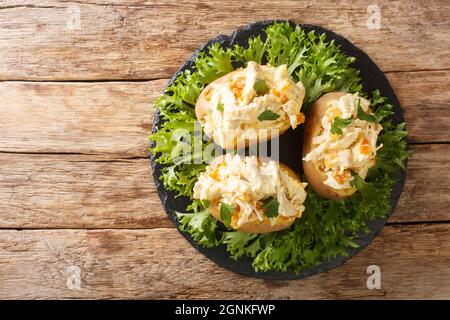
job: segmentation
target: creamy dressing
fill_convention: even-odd
[[[254,138],[255,134],[259,137],[269,134],[265,130],[255,131],[261,129],[279,130],[288,123],[293,128],[305,121],[300,111],[305,94],[305,88],[301,82],[295,84],[289,75],[286,65],[275,67],[268,65],[260,65],[250,60],[247,67],[240,72],[230,74],[223,82],[213,82],[210,86],[211,90],[206,96],[210,106],[205,118],[199,119],[206,134],[220,145],[225,145],[227,140],[238,137],[245,140]],[[267,109],[279,116],[276,120],[261,121],[257,118]],[[262,81],[267,89],[262,95],[255,90],[255,85],[258,81]]]
[[[378,136],[382,129],[380,124],[363,120],[357,119],[358,105],[358,101],[365,114],[372,114],[369,101],[360,97],[356,94],[346,94],[337,99],[330,102],[325,114],[321,120],[321,131],[319,135],[313,138],[312,142],[313,146],[312,150],[308,153],[304,159],[306,161],[313,161],[318,169],[323,172],[327,177],[324,183],[334,189],[344,191],[353,189],[350,183],[353,179],[351,171],[358,173],[363,179],[366,177],[368,169],[375,164],[376,151],[383,146],[376,146]],[[330,132],[335,117],[342,119],[351,119],[350,124],[341,128],[343,135],[335,135]]]
[[[290,177],[285,171],[281,170],[278,162],[272,160],[260,161],[254,156],[249,157],[227,154],[223,162],[216,167],[208,166],[200,176],[194,187],[194,198],[211,201],[211,205],[220,206],[220,203],[225,203],[234,207],[238,208],[232,219],[231,227],[236,228],[250,220],[256,220],[263,221],[269,219],[272,225],[276,224],[278,219],[294,217],[300,217],[304,210],[303,203],[306,197],[305,188],[307,184]],[[266,217],[261,207],[262,201],[271,196],[279,202],[278,216],[271,218]]]

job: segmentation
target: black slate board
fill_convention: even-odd
[[[244,257],[237,261],[231,260],[224,245],[212,248],[204,248],[197,245],[188,233],[179,231],[198,251],[219,265],[240,274],[259,278],[276,280],[287,279],[297,279],[323,272],[340,265],[367,246],[382,229],[395,207],[403,188],[405,180],[405,173],[401,172],[399,180],[394,187],[391,194],[391,209],[386,218],[369,222],[370,233],[360,235],[356,241],[361,246],[356,249],[351,247],[347,251],[350,255],[346,258],[338,257],[297,273],[291,271],[283,272],[276,271],[262,272],[255,272],[251,265],[251,259]],[[318,34],[326,33],[327,41],[334,40],[347,55],[355,57],[356,61],[352,66],[359,70],[363,85],[363,91],[369,93],[376,89],[380,90],[381,95],[387,97],[394,106],[393,123],[399,123],[404,122],[403,113],[397,98],[384,74],[370,58],[360,49],[343,37],[327,29],[313,25],[299,25],[307,32],[314,30]],[[193,70],[194,61],[199,52],[207,52],[207,48],[217,41],[224,47],[230,47],[236,44],[246,46],[249,37],[259,35],[265,40],[264,29],[273,22],[285,22],[281,20],[268,20],[250,24],[236,31],[231,36],[220,35],[210,40],[194,53],[173,76],[167,85],[171,84],[181,72],[188,69]],[[294,130],[290,129],[279,138],[280,161],[294,169],[298,174],[302,174],[301,162],[299,158],[302,148],[303,126]],[[173,192],[166,190],[160,180],[162,166],[155,162],[155,158],[151,155],[151,162],[154,179],[163,206],[170,219],[179,230],[179,224],[175,215],[175,211],[184,212],[188,203],[188,199],[176,198]],[[156,130],[162,121],[158,110],[154,119],[152,133]],[[297,25],[293,22],[289,22],[293,26]]]

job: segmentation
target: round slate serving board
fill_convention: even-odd
[[[405,175],[402,170],[399,180],[394,187],[391,194],[391,210],[387,214],[387,218],[379,219],[369,222],[370,233],[360,235],[356,241],[361,247],[355,249],[350,247],[347,251],[349,254],[347,258],[338,257],[297,273],[291,271],[283,272],[276,271],[262,272],[255,272],[251,265],[251,259],[243,257],[236,261],[230,259],[225,247],[221,245],[213,248],[204,248],[197,245],[188,233],[179,231],[198,251],[219,265],[223,267],[241,274],[266,279],[297,279],[323,272],[340,265],[367,246],[382,229],[395,207],[404,185]],[[399,102],[383,72],[376,65],[365,53],[343,37],[321,27],[312,25],[299,25],[307,32],[314,30],[318,34],[326,33],[327,41],[335,40],[336,44],[340,45],[341,50],[348,55],[357,58],[353,66],[359,70],[363,85],[363,91],[369,93],[376,89],[380,90],[381,95],[387,97],[394,106],[393,123],[405,122]],[[194,61],[199,52],[207,52],[207,48],[217,41],[224,47],[230,47],[236,44],[246,46],[249,37],[260,35],[262,39],[265,39],[264,29],[274,22],[285,22],[280,20],[269,20],[250,24],[236,31],[231,36],[221,35],[208,41],[187,60],[169,81],[168,86],[172,83],[182,71],[189,69],[193,71]],[[303,126],[294,130],[290,129],[279,138],[280,161],[294,169],[298,174],[302,174],[301,155],[303,136]],[[160,179],[162,166],[155,162],[155,158],[151,155],[151,162],[154,180],[162,203],[165,210],[171,220],[179,230],[179,224],[176,218],[175,211],[184,212],[189,203],[188,199],[176,198],[174,193],[165,189]],[[152,133],[156,130],[162,121],[158,110],[154,118]],[[294,22],[289,22],[292,26],[296,26]]]

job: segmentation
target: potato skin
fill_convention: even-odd
[[[282,230],[290,226],[294,222],[297,217],[279,217],[274,225],[272,226],[269,220],[260,221],[256,217],[244,223],[236,230],[247,233],[267,233]],[[209,208],[209,211],[214,218],[221,222],[222,222],[220,215],[220,209],[219,205],[213,206],[212,204]],[[291,177],[296,180],[300,180],[296,173],[292,169],[281,163],[279,163],[280,169],[287,173]],[[223,162],[224,162],[225,156],[220,156],[215,158],[211,164],[212,168],[216,167]],[[259,161],[267,161],[262,158],[258,158]]]
[[[196,116],[199,121],[204,118],[207,114],[210,106],[208,101],[205,96],[205,93],[212,89],[212,88],[211,84],[222,84],[226,82],[228,78],[234,76],[234,75],[239,76],[237,75],[244,73],[243,69],[238,69],[221,77],[217,79],[210,84],[205,87],[201,92],[196,102],[195,108],[195,112]]]
[[[312,139],[319,134],[321,127],[321,120],[328,108],[328,104],[333,100],[336,100],[348,93],[342,92],[331,92],[324,95],[315,102],[310,111],[305,123],[304,139],[302,157],[303,159],[312,149]],[[316,193],[325,198],[330,199],[342,199],[351,196],[356,190],[352,189],[338,192],[332,188],[323,183],[326,179],[326,175],[318,169],[313,161],[303,161],[303,168],[307,181]]]
[[[275,138],[282,134],[290,128],[290,124],[288,120],[280,129],[277,134],[275,133],[268,137],[258,137],[246,139],[243,144],[241,143],[238,145],[237,139],[233,139],[233,141],[226,141],[224,145],[220,145],[223,149],[230,150],[234,150],[247,147],[259,143]],[[207,115],[210,105],[209,101],[205,98],[205,93],[212,89],[211,83],[204,88],[200,94],[196,102],[195,109],[196,118],[200,121]],[[221,84],[225,83],[228,79],[235,76],[237,77],[245,75],[246,71],[242,68],[231,72],[219,78],[212,82],[214,84]],[[269,66],[261,66],[263,69]],[[213,140],[213,137],[209,137]]]

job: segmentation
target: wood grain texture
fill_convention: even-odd
[[[5,228],[146,228],[173,227],[162,208],[151,175],[151,170],[148,159],[136,159],[114,160],[97,156],[60,155],[0,154],[0,227]],[[407,180],[405,188],[390,222],[450,221],[450,148],[446,145],[414,145],[413,149],[415,153],[408,166]]]
[[[450,37],[448,37],[450,4],[447,0],[427,1],[378,1],[381,17],[381,30],[369,30],[366,23],[370,18],[367,0],[337,2],[329,0],[318,2],[299,0],[278,1],[262,0],[244,3],[240,1],[191,1],[117,0],[112,2],[100,0],[58,1],[7,0],[0,3],[0,79],[7,80],[43,79],[58,80],[141,79],[165,78],[170,76],[192,52],[207,40],[221,33],[229,34],[237,28],[253,21],[269,19],[290,19],[300,23],[316,24],[330,29],[346,37],[369,54],[384,71],[394,71],[450,69]],[[80,26],[75,21],[79,12]]]
[[[328,272],[301,280],[291,281],[268,281],[241,276],[219,267],[195,251],[175,229],[131,230],[47,230],[25,231],[3,230],[0,235],[0,298],[12,299],[17,298],[160,298],[272,299],[356,298],[447,298],[450,294],[450,241],[450,224],[430,225],[390,226],[385,228],[372,244],[343,265]],[[381,270],[381,290],[368,290],[366,286],[368,265],[378,265]],[[80,282],[74,280],[78,271]]]
[[[154,114],[153,102],[161,93],[168,80],[141,82],[60,83],[26,82],[0,82],[0,152],[73,153],[109,155],[113,158],[147,157],[148,138]],[[450,79],[448,72],[412,72],[389,74],[389,78],[402,104],[409,132],[409,141],[414,142],[450,142],[450,94],[448,90]]]
[[[148,82],[78,83],[44,83],[22,82],[0,82],[0,151],[27,152],[101,154],[112,154],[120,158],[127,157],[146,156],[149,143],[148,139],[154,114],[152,104],[161,91],[167,80],[160,80]]]
[[[139,0],[2,0],[0,4],[0,299],[93,298],[211,298],[215,299],[412,298],[450,298],[450,155],[450,106],[450,36],[450,1],[376,1],[381,10],[381,30],[369,30],[366,25],[369,15],[367,1],[321,1],[289,0],[283,1],[261,0],[246,3],[241,1]],[[341,34],[365,51],[385,72],[402,104],[414,155],[409,162],[405,189],[388,224],[372,244],[345,264],[328,272],[299,281],[267,281],[240,276],[217,266],[190,246],[172,225],[162,208],[152,179],[148,156],[148,137],[154,114],[154,103],[170,76],[201,44],[220,33],[228,34],[248,22],[275,18],[320,25]],[[380,265],[382,274],[381,290],[367,290],[368,265]],[[79,271],[81,283],[75,280]],[[79,12],[80,26],[76,21]]]
[[[74,155],[26,155],[0,154],[0,227],[32,228],[148,228],[172,226],[162,208],[152,177],[149,159],[123,160],[111,160]]]
[[[413,72],[391,73],[386,75],[393,88],[395,93],[398,98],[403,109],[405,119],[408,131],[410,142],[450,142],[450,71],[435,71],[433,72]]]
[[[408,166],[405,186],[393,216],[390,218],[389,222],[438,221],[450,221],[450,149],[448,145],[442,144],[435,145],[416,145],[411,147],[414,152],[412,157],[408,162]],[[429,220],[430,216],[433,219]]]

